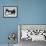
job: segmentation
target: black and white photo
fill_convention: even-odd
[[[4,17],[16,17],[17,15],[17,7],[13,6],[5,6],[4,9]]]

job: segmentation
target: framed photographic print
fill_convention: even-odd
[[[22,42],[20,41],[25,40],[38,41],[46,41],[46,25],[44,24],[19,24],[18,27],[18,42]]]
[[[4,14],[4,17],[17,17],[17,7],[15,6],[4,6],[3,10]]]

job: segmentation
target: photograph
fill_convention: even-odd
[[[17,7],[13,6],[4,6],[4,17],[16,17],[17,15]]]
[[[19,38],[21,42],[21,40],[25,40],[38,41],[46,41],[46,25],[35,25],[27,24],[29,25],[25,24],[20,25],[22,24],[20,24],[18,28],[19,33],[18,31],[19,34],[20,32],[20,38]],[[20,28],[20,29],[19,30],[19,28]]]

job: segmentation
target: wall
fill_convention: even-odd
[[[16,18],[3,18],[3,6],[17,6],[18,4],[17,5],[18,0],[0,0],[0,44],[7,44],[9,42],[8,38],[8,34],[11,32],[16,32],[16,36],[18,34],[17,31],[18,33],[17,29],[18,17]],[[17,38],[18,39],[17,37],[15,43],[19,43],[18,42]]]
[[[17,29],[17,25],[20,24],[46,24],[46,0],[0,0],[0,44],[7,44],[8,42],[7,35],[8,37],[9,32],[12,32],[10,31],[14,32],[13,31],[16,32],[17,35],[18,30]],[[3,18],[3,6],[13,6],[11,5],[16,6],[18,6],[18,17],[14,18]],[[16,39],[16,44],[18,42]],[[13,29],[13,27],[14,27],[14,28]]]
[[[20,19],[19,23],[24,24],[46,24],[46,20],[45,22],[46,16],[46,0],[20,0],[19,3],[19,19],[20,17],[19,21]]]

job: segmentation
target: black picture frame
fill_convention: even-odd
[[[18,7],[17,6],[3,6],[3,16],[4,18],[16,18],[18,16]],[[7,14],[6,14],[6,11],[7,11]],[[11,15],[8,15],[11,14]],[[10,13],[8,14],[8,13]],[[7,10],[6,10],[7,9]]]

